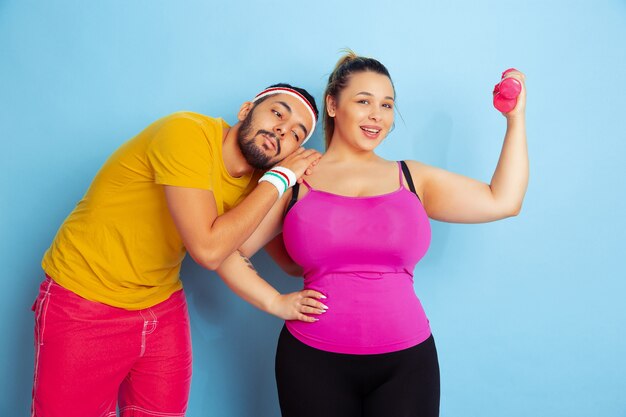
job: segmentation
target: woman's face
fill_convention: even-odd
[[[394,91],[391,81],[387,76],[372,72],[360,72],[352,75],[347,85],[339,94],[338,100],[327,96],[327,105],[329,116],[334,117],[335,125],[333,141],[337,139],[346,141],[353,146],[365,150],[373,150],[386,137],[394,122]]]

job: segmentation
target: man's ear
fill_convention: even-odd
[[[335,98],[327,94],[326,99],[326,107],[328,116],[333,117],[335,117],[336,111],[336,102]]]
[[[242,104],[240,108],[237,116],[239,121],[243,121],[247,116],[254,106],[253,102],[247,101]]]

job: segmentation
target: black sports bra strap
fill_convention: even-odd
[[[293,206],[297,201],[298,199],[300,184],[296,182],[292,188],[292,195],[287,207],[285,211],[285,216],[287,213]]]
[[[406,161],[400,161],[401,168],[403,172],[409,187],[410,191],[414,193],[418,198],[421,202],[421,199],[417,193],[414,185],[410,171],[408,167],[405,162]]]

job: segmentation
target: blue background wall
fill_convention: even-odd
[[[438,342],[442,374],[442,416],[521,417],[622,417],[626,416],[626,294],[625,239],[626,183],[622,161],[626,155],[625,89],[626,71],[626,2],[622,0],[505,2],[489,0],[467,2],[409,0],[385,3],[367,0],[298,2],[190,1],[0,1],[0,260],[3,290],[0,295],[0,416],[28,414],[33,364],[31,304],[42,276],[39,261],[62,221],[78,201],[101,164],[114,149],[154,119],[182,108],[224,117],[233,123],[238,106],[267,84],[286,81],[305,86],[321,100],[325,79],[339,57],[338,50],[345,46],[385,62],[394,77],[402,118],[379,152],[392,159],[416,159],[488,181],[498,157],[506,122],[490,105],[490,93],[502,70],[514,65],[527,74],[531,182],[521,216],[488,225],[452,225],[433,222],[434,237],[431,251],[416,270],[416,289],[427,310]],[[272,361],[280,321],[249,306],[228,291],[217,276],[187,261],[182,272],[190,303],[195,359],[189,416],[277,417],[278,413]],[[282,275],[262,253],[253,258],[261,273],[284,292],[299,288],[299,280]],[[311,143],[321,150],[320,131]]]

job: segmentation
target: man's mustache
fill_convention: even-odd
[[[257,131],[257,135],[265,135],[274,139],[276,143],[276,155],[280,154],[281,150],[281,139],[280,139],[272,132],[262,129],[261,129]]]

